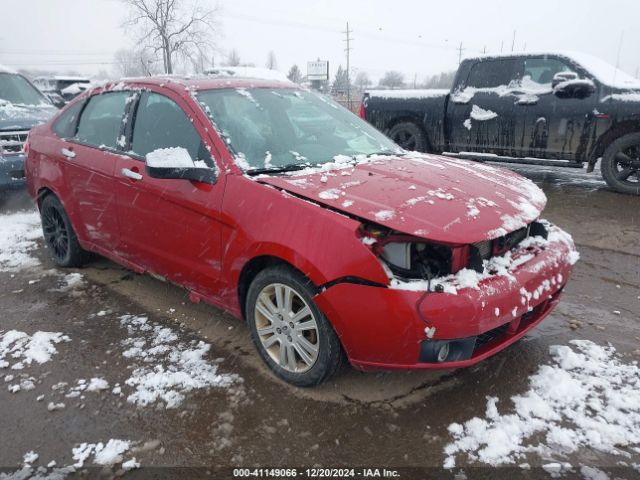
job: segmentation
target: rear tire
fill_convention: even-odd
[[[425,133],[416,123],[410,122],[402,122],[393,126],[389,132],[388,135],[393,141],[406,150],[424,152],[428,152],[428,141]]]
[[[640,195],[640,133],[633,133],[622,136],[610,144],[605,151],[601,163],[601,170],[603,178],[612,189],[622,193]]]
[[[301,387],[310,387],[318,385],[337,372],[345,359],[340,342],[331,324],[314,302],[315,288],[309,280],[294,269],[285,266],[269,267],[260,272],[250,285],[246,301],[246,317],[255,346],[263,360],[276,375],[290,384]]]
[[[60,201],[54,195],[50,194],[43,199],[40,208],[41,219],[44,237],[50,257],[58,266],[65,267],[78,267],[83,265],[86,261],[88,257],[88,253],[80,245],[78,241],[77,236],[65,211]]]

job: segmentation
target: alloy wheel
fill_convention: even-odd
[[[319,334],[317,321],[311,309],[305,300],[296,290],[285,284],[273,283],[264,287],[257,297],[254,316],[256,328],[261,344],[273,361],[286,371],[294,373],[302,373],[308,371],[315,363],[318,357],[319,347]]]
[[[634,145],[619,152],[614,156],[614,174],[617,181],[630,186],[637,187],[640,185],[640,145]]]
[[[62,261],[66,258],[69,250],[69,233],[67,229],[66,224],[60,212],[55,208],[47,208],[42,215],[43,232],[47,246],[50,248],[53,255],[57,260]]]

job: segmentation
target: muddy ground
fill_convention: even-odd
[[[245,325],[210,306],[191,304],[183,290],[145,275],[137,275],[101,258],[79,270],[85,281],[72,291],[60,291],[60,276],[47,271],[53,267],[41,248],[34,254],[41,259],[42,267],[14,272],[0,272],[0,330],[65,332],[73,342],[58,344],[56,357],[42,365],[31,365],[28,374],[36,379],[34,390],[11,393],[0,384],[0,466],[6,473],[18,469],[28,451],[39,453],[38,466],[55,460],[59,466],[73,464],[71,449],[76,444],[119,438],[137,442],[132,451],[143,467],[125,474],[134,478],[187,478],[194,477],[231,478],[232,471],[215,467],[416,467],[400,471],[400,478],[482,478],[533,477],[546,473],[537,468],[549,459],[533,456],[526,458],[533,470],[492,469],[476,464],[463,465],[448,473],[442,472],[444,446],[449,442],[448,424],[484,415],[487,396],[498,396],[507,404],[509,397],[527,389],[528,377],[549,360],[549,346],[578,338],[613,345],[626,361],[640,360],[640,199],[610,192],[596,174],[547,168],[515,167],[543,187],[550,200],[544,216],[572,233],[582,255],[558,309],[526,338],[476,367],[458,371],[426,372],[363,373],[349,369],[319,388],[306,390],[294,388],[274,378],[255,354]],[[153,321],[179,331],[183,338],[209,341],[220,372],[235,372],[244,380],[230,387],[193,391],[176,410],[157,406],[138,407],[107,390],[68,399],[51,386],[81,378],[102,377],[112,385],[125,382],[129,364],[116,347],[128,336],[117,318],[124,314],[146,314]],[[619,457],[585,449],[571,455],[570,462],[596,466],[613,477],[634,478],[640,473],[631,469],[617,470]],[[21,194],[5,199],[2,213],[31,207],[29,201]],[[75,474],[89,478],[123,474],[118,468],[92,469]],[[64,409],[48,411],[49,402],[65,402]],[[639,452],[624,460],[640,462]]]

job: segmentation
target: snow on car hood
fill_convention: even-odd
[[[281,176],[261,176],[260,181],[313,201],[401,232],[444,243],[465,244],[496,238],[518,229],[538,218],[546,203],[546,196],[533,182],[512,172],[484,164],[425,154],[409,153],[402,156],[373,157],[366,161],[339,162]]]
[[[34,105],[30,105],[16,104],[0,99],[0,130],[23,129],[29,129],[37,125],[45,122],[55,114],[58,110],[51,105],[46,104]]]

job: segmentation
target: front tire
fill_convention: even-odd
[[[86,251],[82,249],[78,241],[77,236],[65,211],[61,203],[55,196],[50,194],[43,199],[40,208],[41,220],[45,242],[50,256],[57,265],[63,267],[79,267],[85,263],[88,255]]]
[[[393,141],[406,150],[424,152],[428,152],[428,144],[426,135],[422,129],[416,124],[412,122],[401,122],[392,127],[388,135]]]
[[[630,194],[640,195],[640,133],[631,133],[623,136],[612,142],[605,151],[602,159],[601,168],[602,176],[610,187],[618,192]]]
[[[318,385],[335,373],[343,362],[343,354],[340,342],[330,323],[313,301],[315,293],[313,284],[301,274],[291,268],[280,266],[265,269],[256,276],[249,289],[246,301],[246,316],[254,343],[262,359],[276,375],[291,384],[302,387],[310,387]]]

